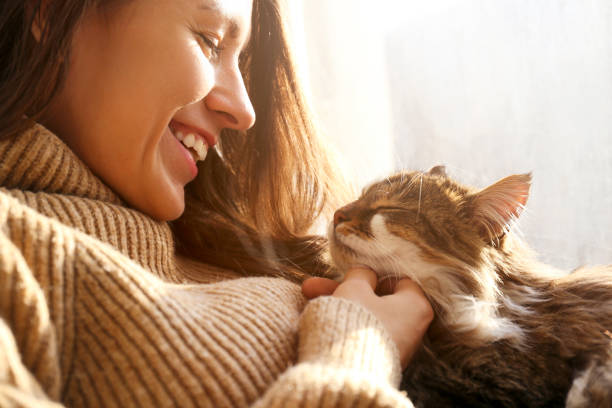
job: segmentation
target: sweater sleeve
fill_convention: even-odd
[[[43,391],[34,377],[21,362],[21,358],[16,346],[15,339],[4,319],[0,319],[0,406],[7,408],[11,407],[54,408],[60,408],[61,405],[51,401]]]
[[[29,269],[20,253],[4,233],[0,231],[0,407],[61,407],[56,403],[52,402],[35,377],[24,365],[21,354],[18,349],[17,342],[14,334],[5,318],[11,317],[14,324],[24,325],[31,321],[37,321],[42,325],[30,328],[28,346],[39,350],[45,346],[51,346],[54,342],[49,326],[48,316],[44,307],[44,299],[39,287],[35,284]],[[47,353],[43,352],[38,354],[39,362],[38,366],[42,370],[47,370],[49,380],[49,389],[57,389],[55,382],[52,378],[57,376],[57,372],[51,368],[55,365]]]
[[[410,403],[396,388],[400,373],[396,348],[380,322],[367,310],[349,301],[329,297],[315,300],[306,305],[297,285],[279,278],[247,278],[208,284],[174,284],[163,281],[108,245],[37,213],[0,194],[0,406],[54,407],[53,401],[62,401],[71,406],[145,406],[230,407],[351,406],[355,405],[409,407]]]
[[[357,406],[380,407],[413,407],[412,403],[406,398],[405,394],[397,390],[401,375],[398,351],[383,325],[375,316],[360,305],[344,299],[332,297],[322,297],[310,302],[303,311],[299,327],[299,347],[297,364],[286,371],[267,391],[261,399],[254,404],[255,407],[348,407]]]

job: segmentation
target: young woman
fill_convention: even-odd
[[[296,283],[311,275],[327,276],[323,239],[307,235],[314,222],[339,204],[341,187],[312,126],[294,73],[280,0],[4,0],[0,6],[0,316],[0,406],[288,406],[411,406],[396,388],[402,371],[432,318],[431,309],[416,285],[404,279],[387,296],[375,295],[376,274],[361,267],[350,271],[342,284],[323,278],[306,279],[302,289],[308,304]]]

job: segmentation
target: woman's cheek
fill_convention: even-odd
[[[198,44],[194,41],[194,45],[186,50],[185,55],[180,57],[181,64],[176,64],[177,70],[178,71],[174,77],[178,80],[177,89],[181,89],[181,100],[182,104],[186,105],[197,102],[205,98],[211,90],[215,81],[215,72],[212,63],[204,55]]]

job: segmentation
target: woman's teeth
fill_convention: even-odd
[[[194,134],[190,133],[185,136],[181,131],[177,131],[175,135],[179,141],[181,141],[186,148],[191,148],[197,155],[197,160],[202,161],[207,157],[208,146],[203,142],[201,138],[197,138]]]

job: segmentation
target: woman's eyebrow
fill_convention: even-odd
[[[215,12],[219,14],[223,14],[221,11],[220,7],[218,6],[216,2],[211,3],[207,1],[200,1],[198,4],[197,8],[201,10],[210,11],[211,11]]]
[[[226,15],[223,11],[218,5],[216,1],[211,2],[209,1],[203,1],[198,4],[198,9],[206,11],[210,11],[216,13],[222,18],[227,21],[228,27],[228,33],[231,38],[238,38],[240,27],[237,21],[233,18]],[[244,44],[243,49],[246,48],[250,40],[250,32],[249,32]]]

